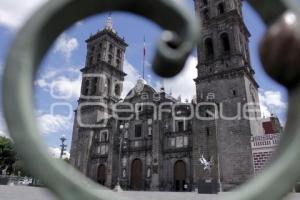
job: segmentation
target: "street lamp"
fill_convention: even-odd
[[[61,145],[60,144],[61,149],[60,158],[62,159],[65,154],[66,156],[66,153],[65,153],[67,145],[65,143],[66,139],[67,140],[65,135],[62,135],[61,139],[60,137]]]
[[[119,158],[118,167],[119,165],[118,170],[118,175],[117,184],[114,189],[115,192],[122,192],[123,190],[120,185],[120,178],[121,170],[119,169],[123,168],[121,166],[121,156],[123,139],[122,134],[124,127],[124,125],[120,125],[120,131],[119,142],[120,140],[119,149]]]

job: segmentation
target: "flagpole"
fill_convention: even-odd
[[[144,35],[144,43],[143,58],[143,67],[142,71],[143,75],[143,79],[145,80],[145,66],[146,52],[146,40]]]

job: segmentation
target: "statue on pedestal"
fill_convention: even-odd
[[[210,180],[211,178],[211,172],[212,168],[214,165],[214,160],[212,156],[210,159],[210,160],[205,159],[203,155],[203,153],[199,160],[200,162],[203,166],[204,171],[208,171],[208,176]]]
[[[207,194],[214,194],[218,193],[219,189],[218,183],[214,179],[212,176],[212,168],[214,167],[215,163],[213,157],[211,156],[209,160],[204,157],[203,154],[202,155],[199,159],[200,163],[203,165],[203,169],[205,173],[205,174],[202,180],[200,180],[198,187],[198,193]]]
[[[2,171],[2,175],[5,175],[3,176],[7,175],[7,172],[8,166],[6,166]]]

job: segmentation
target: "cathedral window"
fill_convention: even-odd
[[[237,91],[236,90],[232,90],[232,94],[235,98],[237,95]]]
[[[209,111],[207,110],[205,114],[206,117],[209,118],[211,116]]]
[[[95,51],[95,47],[93,45],[91,48],[92,53],[93,52]]]
[[[103,44],[101,42],[99,45],[99,49],[102,50],[103,48]]]
[[[101,60],[101,53],[98,53],[97,58],[97,62],[100,62]]]
[[[207,6],[208,4],[208,0],[204,0],[202,1],[204,6]]]
[[[184,122],[183,121],[179,121],[177,125],[178,125],[178,132],[183,132],[184,130]]]
[[[101,145],[101,155],[105,155],[107,153],[106,146],[107,145]]]
[[[119,59],[116,60],[117,68],[120,69],[121,69],[121,63]]]
[[[110,55],[108,57],[108,63],[111,64],[112,64],[112,61],[113,57],[114,56]]]
[[[93,57],[92,55],[89,59],[89,65],[92,65],[93,63]]]
[[[175,138],[171,138],[170,137],[169,142],[170,147],[175,147],[176,143]]]
[[[192,128],[192,121],[188,121],[188,128],[186,129],[191,130]]]
[[[225,7],[223,2],[221,3],[219,3],[218,6],[218,11],[220,15],[224,14],[225,12]]]
[[[207,8],[203,10],[203,16],[205,20],[209,20],[210,16],[209,12],[209,8],[208,10]]]
[[[147,92],[143,92],[141,95],[141,99],[144,100],[145,100],[149,99],[149,94]]]
[[[108,131],[102,131],[100,134],[100,142],[108,142],[109,140],[109,136]]]
[[[223,33],[221,36],[221,39],[224,53],[227,54],[230,52],[230,44],[229,37],[227,33]]]
[[[94,78],[92,83],[93,85],[92,90],[91,94],[92,92],[92,95],[96,95],[97,89],[98,79],[96,78]]]
[[[107,79],[106,82],[105,87],[105,91],[107,95],[110,95],[111,91],[110,85],[111,85],[110,79]]]
[[[188,136],[184,136],[183,141],[184,139],[184,145],[185,147],[188,146]]]
[[[89,80],[85,80],[85,84],[84,95],[88,95],[89,93],[89,87],[90,81]]]
[[[138,112],[141,112],[143,109],[144,108],[140,105],[139,104],[137,108]]]
[[[183,137],[181,135],[180,137],[176,137],[176,148],[182,148],[184,145]]]
[[[113,50],[114,48],[112,44],[110,44],[109,47],[109,52],[112,53],[113,53]]]
[[[115,87],[115,96],[120,96],[121,94],[121,89],[119,84],[116,84]]]
[[[207,38],[205,41],[205,48],[206,58],[208,59],[212,59],[214,57],[214,53],[213,42],[211,38]]]
[[[140,124],[136,125],[135,126],[135,137],[138,138],[142,136],[142,125]]]
[[[207,126],[206,131],[206,135],[209,136],[210,136],[210,130]]]
[[[117,57],[120,58],[122,57],[122,53],[120,49],[118,49],[117,52]]]

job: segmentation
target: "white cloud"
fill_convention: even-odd
[[[0,136],[5,137],[9,137],[9,136],[6,131],[5,129],[5,131],[1,128],[0,132]],[[1,127],[2,125],[3,124],[0,125]]]
[[[198,62],[197,57],[193,56],[190,56],[183,70],[180,74],[175,77],[171,79],[166,79],[164,80],[164,84],[166,92],[172,91],[172,96],[176,97],[181,96],[183,101],[185,101],[185,99],[191,100],[196,94],[196,88],[194,80],[197,76],[197,69],[196,67]],[[156,84],[159,85],[161,84]]]
[[[52,84],[52,89],[54,93],[55,94],[62,97],[65,97],[65,99],[78,98],[79,98],[80,95],[81,79],[82,78],[72,79],[62,76],[52,81],[51,86]]]
[[[38,125],[43,135],[44,134],[59,133],[63,133],[63,131],[70,130],[72,127],[72,121],[68,116],[49,114],[44,114],[37,117]]]
[[[125,97],[129,92],[136,84],[140,76],[132,64],[131,64],[126,60],[125,59],[124,66],[124,72],[128,75],[125,78],[124,84],[123,85],[123,89],[122,98],[126,98]]]
[[[196,94],[196,89],[194,79],[197,75],[197,71],[196,67],[198,62],[196,57],[194,56],[190,56],[187,62],[183,71],[177,76],[171,79],[165,79],[164,82],[165,89],[167,92],[172,91],[172,96],[176,97],[181,96],[183,100],[187,99],[191,100]],[[124,66],[124,70],[127,75],[125,78],[124,85],[123,93],[122,97],[124,98],[125,96],[135,85],[140,76],[135,67],[126,60],[125,59]],[[147,75],[147,80],[148,84],[151,84],[152,79],[151,75]],[[155,86],[156,89],[159,90],[161,86],[161,82],[157,82]]]
[[[53,156],[55,158],[60,158],[61,150],[60,148],[54,147],[50,147],[49,146],[48,151],[52,157]],[[65,153],[67,154],[63,156],[64,160],[66,158],[70,158],[70,154],[67,150]]]
[[[67,61],[71,58],[73,51],[77,49],[79,45],[79,43],[77,39],[76,38],[67,36],[64,32],[57,40],[55,44],[54,53],[59,53],[63,56],[64,56]]]
[[[0,113],[0,136],[9,137],[10,137],[8,133],[7,127],[3,116],[3,113]]]
[[[285,101],[282,95],[283,94],[278,91],[264,90],[261,89],[259,92],[259,96],[261,108],[262,115],[265,117],[270,117],[272,113],[273,114],[279,115],[281,116],[285,116],[288,104]],[[283,124],[285,121],[286,120],[281,117],[280,119]]]
[[[82,81],[80,70],[74,67],[68,67],[70,68],[54,69],[49,70],[42,75],[39,79],[35,81],[35,85],[48,92],[53,95],[52,97],[54,98],[58,96],[62,99],[67,99],[65,100],[74,99],[78,99],[80,95],[81,83],[81,79]]]
[[[43,4],[48,1],[46,0],[32,0],[24,2],[23,0],[1,0],[0,13],[0,26],[2,25],[3,26],[10,29],[11,30],[15,30],[19,28],[33,13],[36,10]]]
[[[55,94],[57,96],[64,96],[66,97],[61,99],[69,100],[76,99],[80,97],[82,78],[80,70],[76,67],[67,67],[69,68],[50,69],[43,73],[35,82],[36,86],[51,94]],[[132,64],[131,65],[126,59],[124,62],[124,71],[127,75],[123,85],[123,89],[122,98],[124,98],[128,93],[135,85],[140,76]],[[68,75],[74,75],[72,76],[66,76]]]

